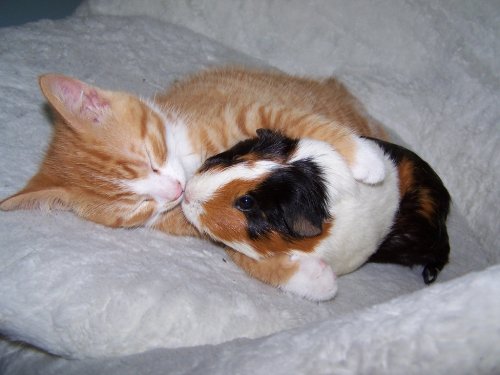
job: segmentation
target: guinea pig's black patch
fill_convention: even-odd
[[[255,199],[252,209],[241,210],[247,218],[249,236],[253,239],[267,235],[271,230],[287,238],[296,239],[315,236],[321,234],[324,222],[330,218],[328,207],[328,198],[325,181],[322,170],[315,162],[309,159],[302,159],[275,170],[253,190],[246,194]]]
[[[382,147],[384,151],[394,162],[397,167],[404,163],[411,167],[411,176],[408,176],[409,184],[402,193],[399,207],[391,230],[369,261],[387,263],[395,263],[407,266],[423,265],[424,269],[422,275],[426,284],[432,283],[436,278],[438,273],[448,261],[450,249],[446,224],[451,198],[442,181],[429,164],[422,160],[418,155],[403,147],[375,139],[370,139]],[[431,211],[425,209],[424,202],[432,207]],[[425,195],[425,202],[421,199]]]
[[[286,137],[277,132],[266,129],[257,129],[257,137],[242,141],[226,151],[213,156],[206,160],[199,170],[201,173],[215,167],[221,167],[226,168],[247,161],[243,157],[251,154],[255,155],[256,159],[263,160],[273,160],[284,161],[293,153],[297,146],[298,140]]]
[[[240,142],[226,151],[207,159],[199,171],[205,172],[213,168],[226,168],[240,163],[250,161],[249,156],[254,155],[253,160],[271,160],[283,163],[282,167],[277,168],[253,190],[239,197],[234,203],[235,207],[243,212],[247,219],[249,236],[253,239],[266,235],[272,231],[276,232],[285,237],[295,239],[315,236],[321,234],[324,222],[330,218],[328,207],[328,199],[326,185],[321,168],[311,159],[298,160],[292,163],[286,163],[290,156],[294,154],[298,144],[298,140],[287,137],[278,132],[267,129],[257,129],[257,137]]]

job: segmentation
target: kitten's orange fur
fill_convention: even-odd
[[[190,149],[191,166],[200,165],[203,160],[232,146],[243,139],[254,136],[259,128],[275,129],[293,138],[309,137],[329,142],[342,154],[349,163],[353,163],[356,149],[353,133],[385,139],[386,135],[382,128],[367,116],[361,106],[342,84],[334,79],[322,81],[294,77],[281,73],[232,68],[205,71],[177,82],[165,93],[156,97],[154,105],[127,93],[107,91],[64,76],[48,75],[40,77],[40,85],[43,93],[56,112],[54,135],[38,172],[20,192],[0,202],[1,210],[53,208],[69,210],[86,219],[111,227],[134,227],[146,225],[170,234],[183,235],[199,235],[184,217],[178,204],[180,199],[176,194],[169,196],[168,191],[158,191],[164,185],[173,186],[185,184],[185,176],[176,169],[171,176],[158,176],[160,167],[174,163],[175,155],[169,148],[165,139],[164,122],[178,133],[177,127],[187,129],[176,145],[181,149]],[[229,249],[230,257],[251,275],[263,281],[276,285],[288,278],[293,267],[286,258],[267,259],[257,262]],[[152,181],[159,186],[149,193],[147,184]],[[142,181],[132,188],[129,181]]]
[[[294,77],[282,73],[234,69],[222,69],[200,73],[176,84],[165,94],[156,98],[160,105],[166,105],[182,114],[189,114],[188,126],[197,149],[205,150],[207,155],[213,155],[244,139],[255,135],[258,128],[269,128],[280,131],[288,136],[298,138],[309,137],[330,142],[349,160],[353,157],[352,144],[349,135],[354,131],[358,134],[384,139],[386,135],[381,126],[368,117],[359,103],[340,82],[332,78],[323,81]]]

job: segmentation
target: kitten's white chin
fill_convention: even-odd
[[[172,201],[164,202],[160,202],[158,213],[163,213],[169,211],[181,203],[183,199],[184,194],[181,194],[179,197]]]
[[[151,217],[145,224],[146,227],[154,227],[157,221],[160,219],[161,215],[171,210],[181,203],[181,202],[183,198],[183,194],[181,194],[178,198],[173,201],[165,202],[158,202],[157,200],[158,205],[156,206],[158,207],[156,211]]]

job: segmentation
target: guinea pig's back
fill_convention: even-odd
[[[413,152],[401,146],[378,140],[372,139],[389,155],[397,167],[399,179],[400,205],[391,230],[375,253],[370,258],[371,262],[394,263],[409,266],[420,265],[424,267],[423,274],[424,282],[428,284],[435,280],[439,272],[448,261],[450,249],[446,223],[450,206],[451,198],[441,179],[430,165]]]

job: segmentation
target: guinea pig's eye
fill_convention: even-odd
[[[254,198],[249,195],[243,195],[236,200],[235,204],[236,208],[240,210],[241,211],[247,211],[251,210],[254,206],[255,202]]]

